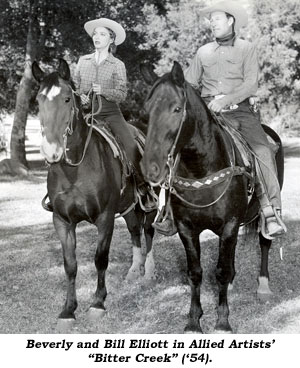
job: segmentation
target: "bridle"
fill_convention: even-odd
[[[210,207],[219,201],[224,195],[228,189],[234,176],[239,175],[246,174],[245,169],[241,167],[235,166],[235,153],[232,141],[230,142],[231,150],[230,162],[230,166],[227,171],[228,175],[225,180],[227,180],[226,186],[220,195],[213,201],[207,204],[201,205],[195,204],[187,200],[180,195],[175,187],[177,182],[185,178],[180,178],[175,175],[180,159],[180,152],[174,157],[176,147],[181,134],[186,117],[187,113],[186,107],[187,103],[187,95],[185,87],[183,90],[184,94],[184,104],[183,111],[179,126],[178,131],[167,158],[166,166],[167,166],[169,173],[166,174],[157,185],[161,186],[161,188],[166,190],[177,197],[181,201],[187,205],[194,208],[198,209]],[[202,181],[209,180],[210,176],[201,179]],[[220,172],[222,176],[224,170],[219,171],[213,175],[216,175]],[[198,179],[193,180],[187,179],[191,182],[198,182]],[[195,189],[201,190],[203,188],[200,187]],[[185,190],[182,187],[181,190]]]
[[[89,129],[88,134],[83,151],[81,159],[76,163],[73,163],[69,157],[68,156],[67,151],[69,150],[67,147],[67,142],[68,136],[72,135],[74,131],[73,127],[74,119],[74,115],[78,120],[78,115],[79,109],[76,105],[76,100],[75,95],[79,97],[79,93],[73,90],[71,86],[70,86],[72,102],[71,112],[70,115],[67,125],[63,134],[63,139],[64,143],[63,150],[63,155],[65,160],[68,165],[75,167],[79,166],[83,161],[92,135],[93,128],[94,116],[99,112],[93,113],[93,106],[94,104],[92,102],[92,113],[87,117],[91,119],[91,123],[89,125]]]

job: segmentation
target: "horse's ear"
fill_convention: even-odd
[[[181,86],[183,85],[185,80],[183,71],[180,64],[176,61],[174,61],[173,67],[171,71],[172,78],[176,85]]]
[[[35,80],[39,83],[41,82],[45,75],[45,74],[41,69],[36,61],[33,61],[32,66],[32,74]]]
[[[151,85],[155,84],[154,83],[158,78],[157,74],[154,71],[154,69],[152,65],[150,66],[143,63],[141,64],[140,65],[140,70],[143,77],[147,84]]]
[[[68,63],[63,59],[59,59],[59,63],[58,72],[60,77],[65,80],[68,81],[70,80],[70,71]]]

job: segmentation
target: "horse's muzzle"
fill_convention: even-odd
[[[63,148],[57,144],[53,143],[49,143],[45,137],[44,137],[40,148],[40,152],[41,154],[48,163],[55,163],[60,161],[62,157],[63,153]]]
[[[157,163],[153,161],[151,162],[147,165],[145,165],[144,160],[142,160],[141,165],[142,172],[145,178],[152,186],[156,186],[160,185],[163,181],[165,177],[165,173],[166,174],[163,169],[163,172],[160,167]]]

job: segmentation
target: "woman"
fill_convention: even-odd
[[[120,109],[119,103],[125,100],[127,92],[127,82],[125,65],[122,61],[113,56],[116,46],[124,42],[126,36],[124,28],[115,21],[105,18],[101,18],[86,22],[84,28],[93,41],[95,49],[94,53],[80,57],[73,77],[74,83],[80,95],[83,107],[89,105],[93,93],[98,95],[92,110],[97,112],[100,106],[100,112],[94,117],[97,119],[107,121],[112,131],[120,140],[125,150],[127,156],[135,168],[135,176],[137,183],[140,202],[146,212],[157,208],[152,189],[145,182],[140,167],[139,162],[141,158],[137,145],[127,123],[124,118]],[[52,206],[49,201],[43,208],[52,211]],[[140,200],[143,195],[143,201]]]
[[[135,175],[138,187],[138,194],[145,197],[142,204],[145,210],[150,211],[156,209],[156,204],[152,192],[151,188],[146,186],[139,164],[141,156],[136,143],[127,123],[125,120],[119,107],[119,103],[125,100],[127,92],[127,82],[125,65],[122,61],[114,57],[112,53],[116,50],[116,46],[124,42],[126,36],[124,28],[115,21],[105,18],[101,18],[86,22],[84,26],[86,31],[92,39],[94,44],[95,50],[94,54],[85,55],[80,58],[75,71],[74,80],[76,86],[79,91],[83,105],[88,104],[90,100],[88,96],[91,91],[97,95],[97,102],[94,111],[97,111],[100,103],[100,112],[96,117],[96,119],[107,121],[114,135],[118,137],[124,147],[127,156],[135,168]]]

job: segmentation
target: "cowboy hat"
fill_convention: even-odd
[[[114,32],[116,36],[115,41],[115,45],[119,45],[125,41],[126,35],[124,28],[118,23],[112,20],[105,18],[101,18],[99,19],[91,20],[87,22],[84,24],[84,28],[91,38],[96,27],[103,27],[108,28]]]
[[[248,21],[248,16],[246,10],[240,5],[237,2],[233,1],[221,1],[212,6],[204,8],[200,11],[200,14],[206,17],[209,17],[212,12],[219,11],[225,12],[231,15],[235,18],[235,29],[237,30],[247,25]]]

